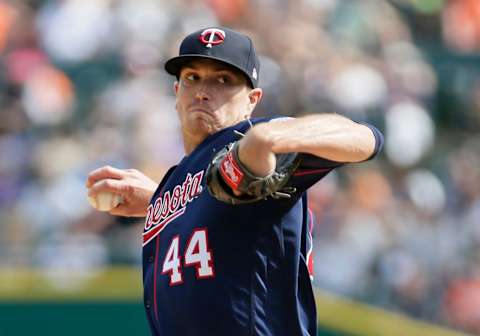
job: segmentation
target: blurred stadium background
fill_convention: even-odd
[[[315,267],[321,335],[458,335],[462,332],[480,335],[480,0],[27,0],[0,0],[0,335],[64,335],[98,334],[135,335],[148,334],[141,304],[141,221],[115,218],[92,210],[86,201],[85,176],[90,170],[107,163],[122,168],[137,168],[159,180],[165,170],[184,155],[174,107],[172,80],[162,69],[163,61],[177,52],[178,43],[185,34],[205,26],[226,25],[250,34],[262,55],[261,83],[267,94],[256,115],[338,112],[360,121],[368,121],[379,127],[387,138],[382,156],[373,162],[340,169],[310,190],[311,204],[316,216]]]

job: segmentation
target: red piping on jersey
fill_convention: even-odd
[[[293,174],[293,176],[299,176],[308,175],[312,174],[325,172],[331,170],[331,168],[323,168],[319,169],[314,169],[308,170],[298,171]]]
[[[156,241],[156,249],[155,256],[154,275],[154,285],[153,283],[154,289],[154,294],[153,292],[154,298],[154,311],[156,320],[158,321],[158,317],[157,300],[157,271],[158,259],[159,241],[159,237],[157,234]]]
[[[308,236],[310,247],[306,254],[307,264],[307,268],[310,276],[313,280],[314,273],[313,254],[313,230],[314,226],[313,219],[314,216],[312,210],[309,208],[307,208],[309,216],[308,231]]]

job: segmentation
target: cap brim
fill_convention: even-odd
[[[234,64],[225,61],[219,58],[211,56],[206,55],[190,54],[186,54],[180,56],[174,57],[170,59],[166,62],[164,67],[167,72],[172,75],[179,77],[180,70],[188,63],[194,60],[199,59],[209,59],[217,61],[226,65],[232,67],[237,70],[241,73],[244,74],[247,80],[254,89],[256,86],[252,81],[252,80],[244,71],[244,70]]]

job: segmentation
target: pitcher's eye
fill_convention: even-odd
[[[232,79],[229,76],[225,75],[221,75],[223,76],[219,76],[217,79],[220,84],[228,84],[232,83]]]
[[[186,81],[193,82],[199,79],[198,75],[194,74],[189,74],[184,77],[188,80]]]

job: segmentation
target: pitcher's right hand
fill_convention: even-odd
[[[101,192],[112,192],[122,196],[123,202],[108,212],[113,215],[131,217],[145,217],[147,214],[147,208],[152,197],[159,183],[157,183],[141,172],[135,169],[120,169],[109,166],[105,166],[94,170],[89,173],[86,183],[88,189],[88,195],[94,197]]]

